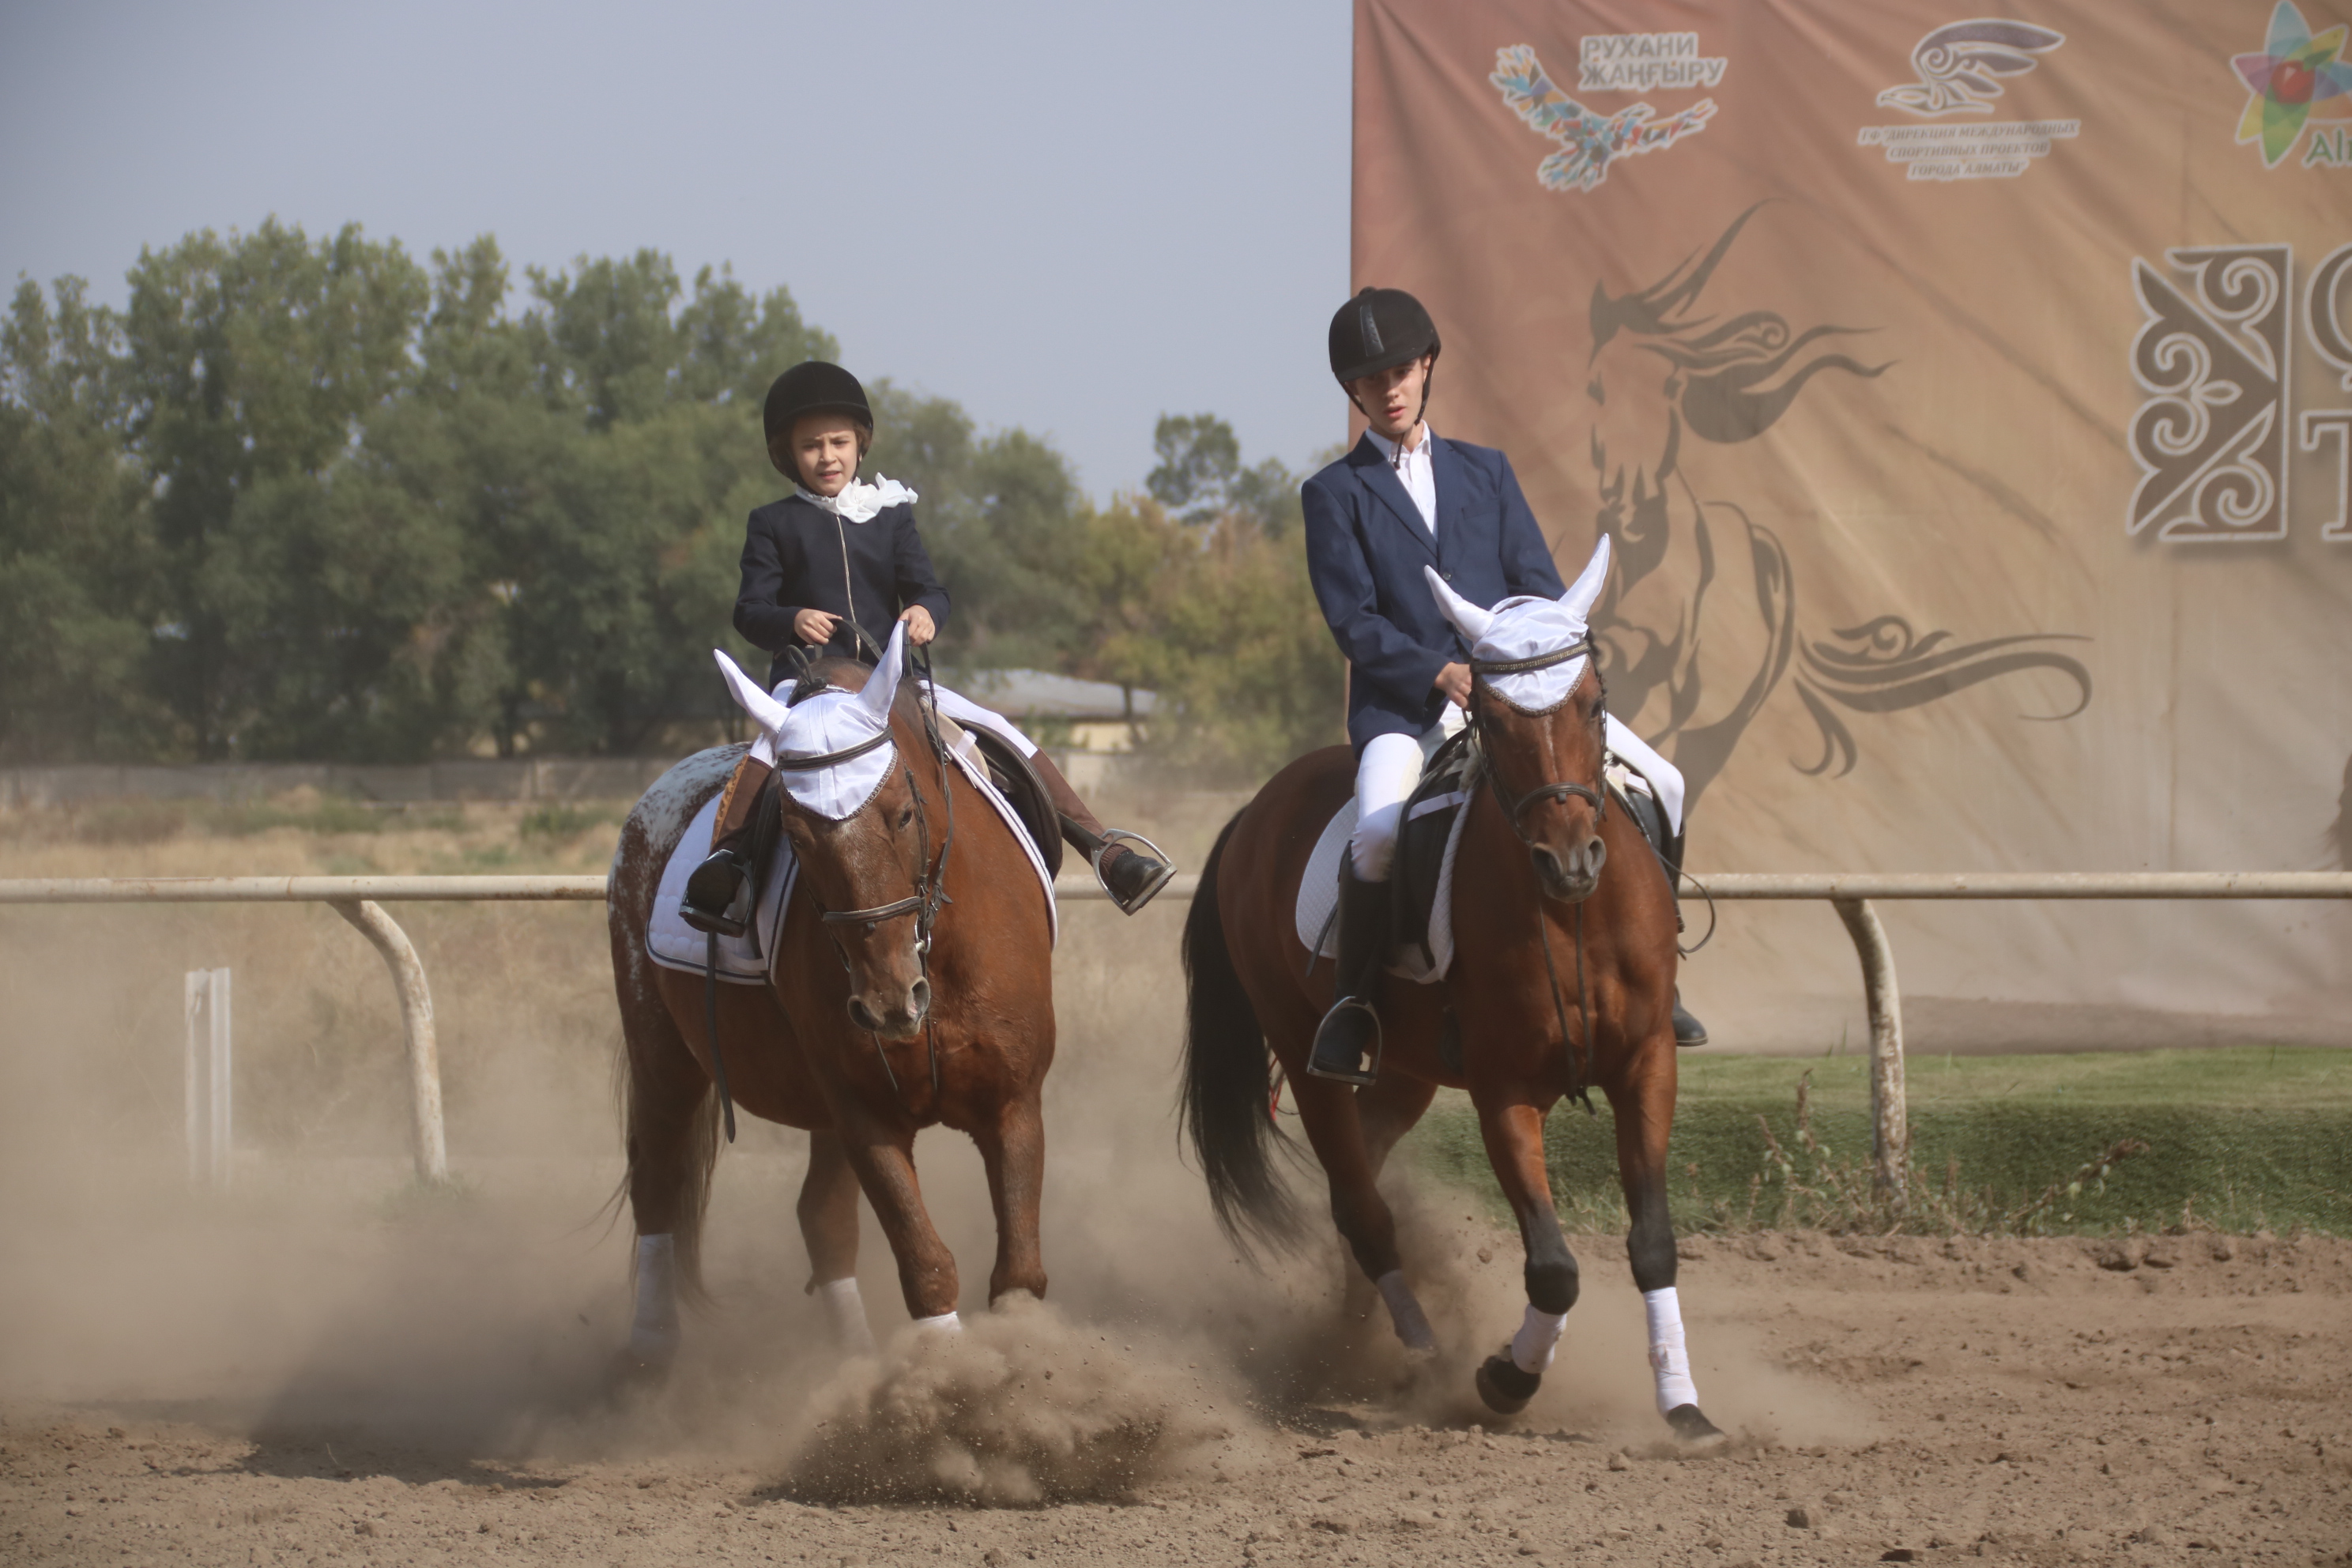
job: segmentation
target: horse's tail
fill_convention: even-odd
[[[1187,980],[1187,1015],[1181,1108],[1184,1127],[1201,1163],[1217,1220],[1227,1236],[1246,1250],[1258,1241],[1281,1248],[1295,1240],[1301,1228],[1295,1201],[1273,1156],[1276,1150],[1295,1156],[1296,1149],[1273,1122],[1270,1059],[1261,1026],[1231,958],[1219,906],[1218,889],[1223,855],[1240,817],[1238,814],[1222,831],[1204,865],[1185,925],[1181,952]]]

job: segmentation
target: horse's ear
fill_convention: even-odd
[[[905,623],[901,621],[895,626],[880,664],[868,677],[859,697],[860,703],[879,726],[887,726],[904,660]]]
[[[1599,539],[1595,551],[1587,566],[1558,602],[1580,622],[1586,621],[1604,585],[1611,557],[1610,537],[1604,533]]]
[[[1491,612],[1478,607],[1452,591],[1433,568],[1424,565],[1423,573],[1442,614],[1454,627],[1474,643],[1485,635],[1494,617]]]
[[[764,731],[773,735],[782,729],[787,711],[786,707],[753,680],[723,651],[714,648],[714,657],[735,700]]]

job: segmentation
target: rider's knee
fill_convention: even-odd
[[[1358,879],[1365,881],[1385,881],[1390,876],[1393,861],[1398,829],[1402,809],[1402,804],[1383,806],[1361,817],[1349,841],[1349,850]]]

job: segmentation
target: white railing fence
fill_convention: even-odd
[[[1907,1199],[1908,1136],[1899,987],[1892,949],[1872,900],[2352,900],[2352,872],[1727,873],[1705,878],[1704,895],[1717,901],[1806,900],[1832,903],[1848,929],[1860,960],[1870,1023],[1875,1178],[1887,1201],[1899,1209]],[[400,999],[410,1076],[413,1146],[418,1179],[434,1184],[448,1179],[432,996],[414,945],[381,906],[407,901],[604,901],[606,877],[587,875],[0,879],[0,905],[227,902],[324,902],[366,936],[386,961]],[[1081,901],[1104,900],[1103,890],[1089,881],[1059,884],[1058,897]],[[227,973],[220,975],[221,1094],[226,1095]],[[1194,896],[1199,878],[1186,875],[1172,881],[1161,897],[1181,901]],[[191,974],[190,1073],[195,1071],[194,974]],[[226,1105],[224,1099],[218,1159],[225,1178]],[[1685,902],[1701,899],[1700,879],[1685,877]]]

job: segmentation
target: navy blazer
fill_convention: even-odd
[[[1367,435],[1342,458],[1307,479],[1302,489],[1308,568],[1318,601],[1351,667],[1348,731],[1356,751],[1382,733],[1423,734],[1439,721],[1445,699],[1432,685],[1443,665],[1469,659],[1469,646],[1443,616],[1422,573],[1433,564],[1457,595],[1484,608],[1517,594],[1557,597],[1565,591],[1545,540],[1503,452],[1436,437],[1433,457],[1438,516],[1434,539],[1392,468]]]
[[[823,651],[869,659],[846,627],[854,603],[856,621],[880,648],[887,647],[895,621],[904,609],[919,605],[929,611],[937,628],[946,627],[950,601],[920,542],[911,501],[886,508],[864,523],[850,522],[795,494],[751,512],[740,565],[740,586],[732,622],[742,637],[772,655],[768,679],[771,688],[798,668],[783,658],[786,649],[804,646],[793,626],[800,609],[810,608],[845,617]]]

